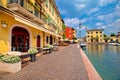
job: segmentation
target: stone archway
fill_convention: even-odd
[[[16,28],[15,26],[12,30],[12,34],[11,38],[12,36],[11,40],[12,44],[11,45],[11,51],[15,51],[26,52],[29,48],[29,42],[30,36],[27,30],[24,28],[16,26]]]

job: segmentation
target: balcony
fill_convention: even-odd
[[[38,11],[38,10],[36,10],[36,6],[33,6],[33,4],[32,3],[30,3],[30,1],[27,0],[9,0],[9,3],[7,4],[8,7],[11,10],[15,11],[15,12],[20,13],[22,15],[28,18],[29,18],[41,24],[43,24],[47,22],[47,19],[45,18],[45,14],[43,13],[43,11]],[[28,8],[27,6],[29,6]],[[27,5],[27,6],[26,5]],[[30,8],[29,8],[30,7]],[[40,8],[40,7],[39,8]],[[36,11],[35,10],[36,10]]]
[[[55,32],[57,29],[57,27],[52,23],[47,24],[49,25],[49,30],[52,30],[50,31]]]
[[[36,2],[41,3],[45,2],[47,0],[35,0]]]

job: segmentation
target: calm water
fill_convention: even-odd
[[[84,50],[86,54],[96,69],[103,79],[104,80],[120,80],[120,46],[112,46],[98,45],[88,45]]]

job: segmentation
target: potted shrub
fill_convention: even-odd
[[[49,48],[49,52],[50,54],[53,48],[53,45],[48,45],[47,48]]]
[[[1,55],[0,58],[0,71],[8,72],[15,73],[21,70],[21,60],[19,56],[13,56],[3,55],[5,56]]]
[[[36,59],[36,53],[39,51],[35,48],[30,48],[28,51],[28,52],[30,55],[31,60],[29,61],[34,62]]]

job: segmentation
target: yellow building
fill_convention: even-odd
[[[118,32],[117,35],[113,36],[110,36],[110,38],[109,42],[113,42],[120,43],[120,32]]]
[[[59,12],[57,7],[55,3],[55,0],[0,0],[0,53],[4,52],[15,51],[26,52],[29,48],[34,47],[42,47],[48,44],[58,43],[60,38],[62,37],[62,34],[60,34],[62,31],[63,20],[62,19]]]
[[[86,36],[86,40],[88,43],[95,42],[104,42],[103,37],[103,29],[94,29],[92,30],[87,30]]]
[[[120,43],[120,32],[118,32],[117,37],[117,42]]]
[[[76,29],[72,28],[73,32],[73,38],[76,38]]]

